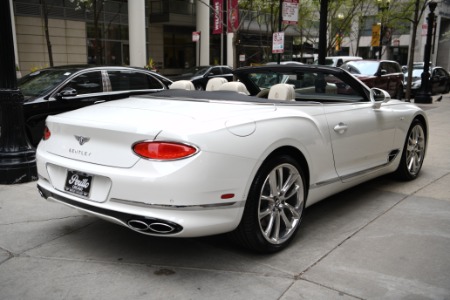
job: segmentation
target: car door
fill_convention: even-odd
[[[33,119],[27,120],[27,127],[29,131],[30,142],[33,146],[37,146],[42,136],[45,125],[45,120],[49,115],[53,115],[73,110],[96,103],[106,101],[107,97],[103,90],[103,81],[101,71],[98,70],[79,73],[70,78],[50,96],[48,100],[45,101],[45,110],[43,105],[38,115],[35,110]]]
[[[393,149],[392,148],[395,132],[395,124],[392,111],[389,106],[384,104],[378,109],[373,108],[372,103],[356,103],[352,104],[334,104],[325,106],[325,110],[328,122],[334,157],[336,170],[343,181],[349,181],[354,177],[363,173],[384,165],[389,162],[389,155]]]
[[[108,96],[106,94],[107,89],[104,83],[102,73],[99,69],[94,71],[89,71],[78,74],[73,77],[60,88],[58,90],[52,97],[56,100],[50,102],[50,109],[53,114],[72,110],[97,103],[103,102],[108,100]]]
[[[110,100],[120,99],[126,97],[130,95],[136,95],[143,94],[160,91],[165,89],[165,85],[161,81],[155,77],[147,73],[136,70],[126,69],[121,70],[115,69],[105,71],[107,76],[107,82],[110,87],[110,91],[108,93]]]
[[[326,97],[330,99],[336,98],[336,101],[327,102],[324,107],[329,128],[330,138],[332,146],[336,171],[343,181],[350,181],[362,174],[384,165],[389,162],[389,155],[392,151],[396,127],[396,118],[395,114],[388,104],[382,104],[380,108],[374,108],[374,103],[369,101],[368,97],[351,86],[337,78],[332,79],[332,76],[326,76],[328,82],[331,78],[334,85],[346,88],[337,89],[335,94],[328,93]]]
[[[431,78],[430,83],[431,81],[432,94],[441,93],[445,92],[447,78],[445,73],[442,69],[438,68],[434,68],[432,71]]]
[[[232,69],[227,67],[221,67],[221,71],[222,75],[221,76],[225,78],[229,81],[233,81],[233,76]]]

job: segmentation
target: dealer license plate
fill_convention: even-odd
[[[91,175],[75,171],[69,170],[68,169],[65,185],[64,190],[70,193],[78,195],[84,197],[88,198],[89,197],[92,180],[93,176]]]

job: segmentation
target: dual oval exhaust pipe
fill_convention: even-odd
[[[144,219],[130,219],[127,223],[130,229],[143,233],[162,234],[167,234],[179,232],[181,230],[181,226],[175,224],[171,224],[160,220]]]

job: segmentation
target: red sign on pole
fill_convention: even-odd
[[[238,29],[239,25],[239,15],[238,0],[227,0],[227,14],[228,18],[227,25],[227,31],[228,33],[232,33]]]
[[[213,34],[222,34],[223,32],[223,0],[213,0],[214,17],[213,20]]]

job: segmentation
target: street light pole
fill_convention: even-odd
[[[320,3],[320,16],[319,31],[318,60],[318,64],[321,65],[325,65],[326,56],[327,52],[327,27],[328,5],[328,0],[321,0]]]
[[[22,105],[24,99],[23,95],[17,86],[15,59],[11,19],[10,0],[0,1],[0,39],[2,43],[0,50],[0,122],[1,129],[0,138],[0,184],[10,184],[28,182],[37,179],[35,152],[29,143],[26,136],[23,116]]]
[[[385,32],[385,23],[384,16],[385,12],[389,9],[390,4],[390,0],[377,0],[378,10],[380,13],[381,11],[380,26],[380,32],[379,51],[379,60],[383,59],[382,58],[383,39]]]
[[[431,1],[428,4],[430,11],[427,18],[427,26],[428,24],[427,32],[425,48],[424,59],[424,69],[421,75],[421,89],[415,97],[415,103],[432,103],[432,98],[431,94],[429,80],[430,82],[430,70],[431,48],[433,33],[435,16],[434,11],[437,6],[437,2]]]

